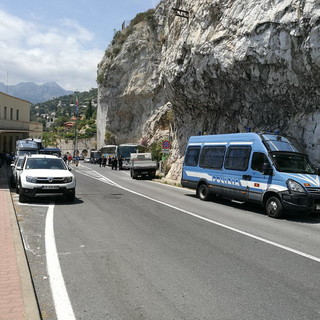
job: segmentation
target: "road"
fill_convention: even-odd
[[[194,191],[143,180],[132,180],[127,171],[115,171],[89,164],[78,166],[74,171],[77,178],[76,201],[71,205],[59,199],[51,202],[47,197],[24,205],[19,203],[15,195],[14,202],[43,319],[73,320],[138,319],[269,319],[320,319],[320,248],[320,219],[290,216],[282,220],[270,219],[257,207],[233,204],[227,201],[203,202],[196,198]]]

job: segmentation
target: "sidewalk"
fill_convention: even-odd
[[[41,320],[31,278],[21,237],[8,185],[7,173],[7,169],[4,164],[0,169],[0,320]]]

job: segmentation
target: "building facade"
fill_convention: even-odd
[[[0,152],[5,153],[11,153],[15,151],[15,145],[17,140],[28,138],[42,138],[43,127],[42,123],[34,122],[30,122],[30,114],[31,102],[17,98],[4,93],[0,92]]]

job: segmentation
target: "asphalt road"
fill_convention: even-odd
[[[147,180],[132,180],[127,171],[114,171],[89,164],[76,168],[77,184],[76,200],[72,205],[59,200],[49,206],[48,199],[38,200],[22,206],[15,200],[16,209],[41,310],[43,319],[71,320],[76,319],[114,320],[149,319],[283,319],[320,319],[320,248],[320,219],[290,216],[280,221],[268,218],[259,208],[233,204],[227,201],[203,202],[196,198],[194,191],[151,182]],[[52,254],[49,241],[48,215],[52,215],[54,238],[63,284],[55,272],[59,269],[50,258]],[[62,298],[64,284],[70,303],[65,298],[59,302],[59,294]],[[58,287],[54,288],[51,282],[58,282]],[[54,266],[51,272],[48,264]]]

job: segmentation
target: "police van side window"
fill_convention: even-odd
[[[187,150],[185,157],[185,165],[188,166],[196,166],[198,165],[198,161],[200,152],[200,147],[189,147]]]
[[[206,146],[208,147],[203,147],[201,152],[199,166],[201,167],[215,169],[220,169],[222,168],[226,147],[224,146],[218,147],[220,146]]]
[[[256,153],[253,153],[252,161],[251,165],[251,169],[256,171],[263,172],[263,165],[264,163],[268,163],[269,165],[269,161],[268,159],[264,153],[254,152]]]
[[[234,170],[245,171],[248,167],[249,157],[250,159],[251,147],[249,146],[232,146],[228,148],[226,157],[225,162],[225,168],[230,170]]]

